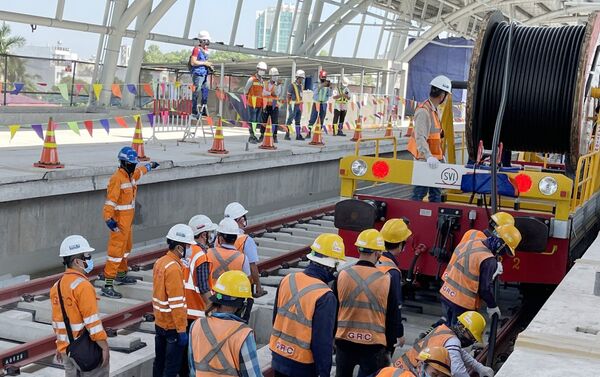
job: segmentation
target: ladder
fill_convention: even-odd
[[[202,104],[200,108],[198,105],[198,118],[196,119],[190,116],[182,138],[180,141],[183,142],[190,142],[195,143],[199,142],[197,135],[198,127],[201,127],[203,136],[203,140],[206,145],[206,139],[205,120],[204,118],[208,116],[208,108],[206,104]],[[210,133],[214,139],[214,133],[212,124],[207,124],[210,128]],[[201,115],[204,113],[205,115]]]

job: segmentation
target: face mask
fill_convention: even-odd
[[[125,163],[123,167],[128,172],[126,173],[131,174],[135,171],[137,164],[133,163]]]
[[[322,83],[325,83],[326,79],[320,79],[321,84]]]
[[[208,234],[208,246],[212,248],[216,240],[216,233],[213,231]]]
[[[279,77],[277,76],[272,76],[271,80],[274,82],[277,82],[279,79]]]
[[[257,72],[259,76],[261,76],[265,75],[266,72],[263,70],[258,70],[258,72]]]
[[[94,263],[93,259],[89,259],[91,260],[84,261],[84,271],[87,275],[88,274],[92,271],[94,267]]]
[[[192,251],[191,246],[186,246],[184,257],[185,258],[187,259],[191,257]]]

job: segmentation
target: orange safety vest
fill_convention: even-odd
[[[165,255],[157,260],[154,265],[153,272],[153,306],[156,325],[166,330],[170,330],[175,329],[179,333],[187,331],[187,309],[184,288],[184,283],[180,259],[173,252],[169,251]]]
[[[279,99],[276,93],[276,92],[278,85],[277,83],[274,83],[269,80],[265,83],[264,88],[265,86],[265,92],[266,92],[270,93],[268,95],[264,96],[265,106],[271,106],[276,107],[280,106],[278,101]]]
[[[339,299],[338,326],[335,339],[341,339],[360,344],[377,344],[386,345],[385,327],[388,296],[390,287],[390,276],[375,268],[359,265],[355,265],[347,269],[341,271],[338,277],[338,295]]]
[[[397,266],[395,262],[393,260],[386,256],[382,255],[379,260],[376,266],[379,270],[385,273],[390,272],[388,271],[396,269],[394,270],[400,271]]]
[[[234,246],[239,252],[244,253],[245,244],[247,239],[248,239],[248,235],[246,234],[241,234],[240,236],[239,234],[234,244]]]
[[[193,322],[190,331],[190,339],[192,346],[193,360],[197,377],[222,376],[234,376],[236,377],[240,375],[240,351],[246,338],[252,333],[252,329],[243,323],[237,321],[218,318],[212,316],[207,318],[201,318]]]
[[[434,109],[429,100],[428,100],[418,105],[417,109],[424,109],[429,112],[434,124],[434,130],[430,130],[427,139],[428,144],[431,155],[441,161],[444,157],[444,153],[442,147],[442,139],[441,141],[442,127],[437,113]],[[414,131],[410,136],[407,149],[416,159],[425,159],[424,155],[418,152],[415,133]]]
[[[105,221],[112,218],[122,226],[130,226],[133,220],[134,215],[135,203],[138,182],[148,171],[145,166],[139,166],[130,177],[124,169],[120,168],[112,175],[107,186],[107,194],[103,209],[103,216]]]
[[[256,108],[263,108],[263,92],[264,88],[263,83],[256,75],[251,75],[252,84],[248,91],[247,95],[248,99],[248,106]]]
[[[277,311],[270,340],[269,347],[272,351],[284,357],[300,363],[309,364],[315,363],[311,349],[312,331],[312,320],[317,300],[327,293],[332,291],[327,284],[318,279],[300,272],[288,275],[281,281],[278,294]]]
[[[77,339],[82,333],[85,327],[93,341],[103,340],[107,340],[107,335],[104,329],[98,313],[96,291],[85,275],[73,269],[68,268],[62,278],[52,286],[50,293],[50,297],[52,308],[52,326],[56,336],[56,342],[57,350],[62,353],[66,353],[66,349],[69,343],[66,327],[62,313],[58,292],[58,284],[60,283],[61,293],[66,313],[69,320],[74,339]]]
[[[242,271],[245,258],[245,256],[237,250],[219,247],[210,248],[207,254],[208,260],[210,264],[211,287],[215,285],[217,280],[222,273],[232,270],[238,270]]]
[[[417,377],[412,372],[408,371],[406,371],[400,368],[391,367],[387,367],[382,369],[381,370],[377,375],[377,377]]]
[[[205,303],[198,288],[196,269],[201,265],[208,262],[208,257],[204,250],[199,245],[193,245],[189,266],[184,265],[182,269],[183,272],[185,293],[187,308],[187,315],[189,319],[198,319],[207,308]],[[209,279],[209,287],[212,289],[211,279]]]
[[[455,263],[457,256],[456,250],[463,244],[470,241],[475,240],[483,240],[487,238],[485,234],[481,231],[474,229],[469,229],[463,236],[459,244],[455,249],[447,266],[446,269],[442,275],[442,280],[445,281],[447,274],[451,271],[451,266]]]
[[[394,364],[395,367],[403,368],[405,370],[415,371],[418,363],[418,356],[421,351],[426,348],[437,347],[443,347],[446,342],[451,338],[457,335],[449,328],[443,324],[436,328],[425,337],[418,342],[414,347],[410,349],[397,359]]]
[[[459,245],[455,250],[453,257],[444,274],[444,283],[440,289],[440,293],[448,300],[456,305],[469,310],[478,310],[480,303],[480,298],[478,294],[480,270],[480,266],[483,261],[489,258],[494,258],[493,254],[483,243],[479,238]]]

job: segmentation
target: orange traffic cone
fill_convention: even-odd
[[[148,161],[151,159],[145,155],[144,148],[144,143],[142,135],[142,127],[141,116],[137,120],[131,147],[137,152],[139,161]]]
[[[352,141],[357,141],[362,138],[362,127],[361,123],[362,123],[361,117],[360,115],[357,119],[354,134],[351,140]]]
[[[212,148],[208,150],[209,153],[218,154],[225,154],[230,153],[226,150],[225,149],[224,144],[224,140],[222,123],[222,119],[220,116],[219,118],[215,132]]]
[[[264,135],[263,142],[259,147],[261,149],[274,150],[278,149],[274,146],[273,140],[272,131],[272,121],[270,115],[269,117],[266,126]]]
[[[310,142],[309,141],[309,145],[321,146],[325,146],[325,145],[322,138],[322,131],[320,122],[317,117],[317,122],[313,128],[312,133],[312,138]]]
[[[58,155],[57,146],[55,138],[55,133],[56,125],[53,121],[53,117],[50,117],[48,123],[47,129],[40,160],[32,165],[36,167],[49,169],[64,168],[64,165],[59,162]]]
[[[413,117],[409,117],[409,125],[405,136],[408,137],[412,136],[414,128],[413,119]]]
[[[385,132],[384,137],[393,137],[392,120],[390,115],[389,119]]]

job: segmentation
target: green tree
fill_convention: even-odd
[[[27,73],[26,65],[23,59],[9,56],[6,62],[4,59],[0,60],[0,80],[12,83],[17,82],[21,82],[25,84],[25,90],[36,90],[36,85],[31,81],[39,77],[38,75],[32,76]],[[11,27],[3,21],[0,27],[0,54],[9,54],[12,49],[24,46],[26,40],[24,37],[20,36],[11,35]],[[4,63],[7,62],[6,77],[4,77]]]
[[[24,37],[20,36],[11,36],[11,29],[9,25],[3,22],[0,28],[0,54],[8,54],[12,48],[16,48],[21,47],[25,44],[26,41]]]
[[[148,46],[144,53],[143,61],[144,63],[165,64],[187,64],[189,58],[193,49],[189,48],[165,53],[161,51],[159,46],[153,44]],[[216,63],[242,61],[253,58],[253,56],[251,55],[233,52],[221,51],[215,51],[210,53],[210,60]]]

